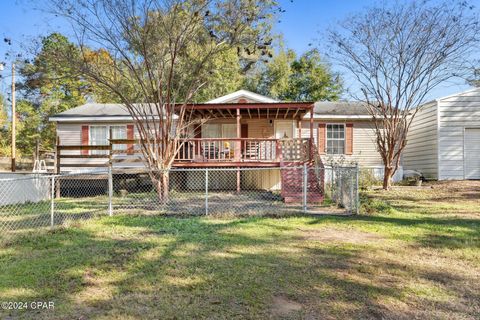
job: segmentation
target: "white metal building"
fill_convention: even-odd
[[[475,88],[464,92],[440,98],[422,105],[416,115],[407,137],[408,141],[403,156],[403,165],[405,170],[416,170],[422,172],[425,178],[443,180],[480,179],[480,88]]]

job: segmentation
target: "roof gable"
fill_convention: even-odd
[[[263,95],[258,94],[247,90],[238,90],[238,91],[222,96],[206,102],[207,103],[236,103],[240,102],[255,103],[255,102],[262,103],[269,103],[278,102],[278,101]],[[239,101],[243,99],[247,101]]]

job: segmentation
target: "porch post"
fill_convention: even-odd
[[[297,126],[298,132],[298,136],[297,138],[301,139],[302,135],[302,123],[301,119],[297,119]]]
[[[237,139],[240,139],[241,137],[241,125],[240,121],[241,119],[240,110],[238,107],[236,110],[236,127]],[[240,161],[241,155],[241,144],[240,140],[236,140],[238,141],[235,144],[235,161]]]
[[[241,139],[241,125],[240,121],[241,119],[240,110],[238,107],[236,110],[236,123],[237,139]],[[241,144],[242,144],[241,140],[237,140],[235,144],[235,162],[239,162],[241,158]],[[237,167],[236,181],[237,183],[237,192],[240,192],[240,186],[241,176],[240,167]]]
[[[314,104],[312,104],[310,110],[310,142],[309,146],[310,152],[310,161],[313,157],[313,153],[315,152],[313,149],[313,144],[314,142],[313,137],[314,139],[313,132],[313,128],[314,124],[313,120]]]

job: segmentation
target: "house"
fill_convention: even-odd
[[[420,106],[411,125],[407,138],[407,145],[403,154],[403,165],[405,169],[420,171],[427,179],[446,180],[453,179],[457,180],[464,179],[480,179],[480,87],[467,91],[433,100]]]
[[[241,90],[204,103],[187,105],[196,118],[208,116],[208,121],[189,137],[177,156],[174,166],[180,168],[225,167],[237,168],[244,167],[273,168],[261,176],[245,176],[237,179],[237,189],[241,185],[271,190],[281,188],[282,182],[281,168],[293,162],[299,165],[306,163],[313,167],[315,158],[327,165],[334,159],[342,158],[347,162],[357,162],[361,167],[374,169],[381,176],[382,164],[381,158],[376,149],[375,134],[368,111],[362,104],[346,102],[289,102],[279,101],[245,90]],[[70,171],[108,165],[107,151],[110,138],[115,139],[133,139],[138,138],[131,116],[122,105],[89,103],[52,116],[49,120],[56,122],[59,145],[57,168],[62,171]],[[114,163],[114,167],[142,167],[142,162],[128,162],[127,158],[132,152],[133,145],[123,146],[128,151]],[[92,150],[90,146],[96,146],[100,149]]]

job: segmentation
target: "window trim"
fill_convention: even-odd
[[[334,156],[337,155],[346,155],[346,123],[342,123],[329,122],[325,123],[325,154]],[[339,125],[343,126],[344,137],[343,138],[344,144],[343,149],[343,153],[329,153],[328,150],[328,143],[329,139],[333,139],[335,141],[340,141],[343,139],[339,138],[328,138],[328,126],[331,125]]]

